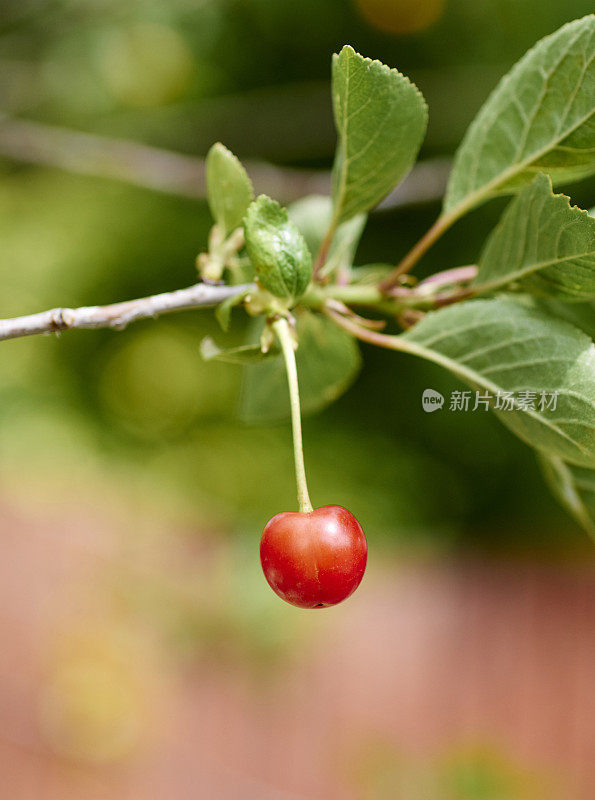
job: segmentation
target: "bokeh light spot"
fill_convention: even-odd
[[[444,10],[445,0],[355,0],[356,5],[367,21],[373,26],[385,32],[397,34],[408,34],[424,30],[440,18]]]
[[[135,107],[148,107],[162,105],[176,100],[184,95],[194,74],[195,66],[193,55],[183,38],[177,31],[161,25],[138,23],[128,28],[115,30],[105,37],[98,51],[99,68],[107,88],[120,103]]]

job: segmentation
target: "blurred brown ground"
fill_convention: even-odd
[[[133,665],[141,680],[141,729],[125,757],[98,764],[57,752],[54,727],[43,722],[47,702],[48,662],[66,625],[91,632],[98,618],[113,611],[106,571],[131,554],[118,552],[117,524],[94,507],[20,509],[0,504],[0,619],[2,647],[0,662],[0,797],[4,800],[135,800],[203,798],[308,798],[324,800],[379,797],[442,799],[424,792],[415,778],[401,779],[397,763],[423,764],[455,747],[489,745],[524,769],[544,776],[552,797],[585,800],[595,796],[595,569],[477,560],[440,563],[388,563],[377,570],[372,552],[370,571],[359,592],[348,603],[322,615],[305,617],[306,643],[273,668],[255,671],[231,650],[207,647],[199,658],[169,659],[167,653]],[[366,789],[366,763],[377,744],[384,754],[381,769],[396,769],[387,789]],[[213,568],[211,551],[182,551],[180,563],[194,559],[205,572]],[[175,559],[159,566],[176,583]]]

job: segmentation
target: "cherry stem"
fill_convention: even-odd
[[[287,320],[283,318],[279,318],[272,324],[280,343],[285,363],[289,388],[296,478],[299,510],[301,512],[311,512],[313,508],[309,496],[306,477],[303,452],[301,420],[298,378],[295,354],[295,342]]]

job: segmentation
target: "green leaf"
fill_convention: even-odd
[[[333,55],[332,72],[332,90],[334,115],[338,136],[337,152],[333,169],[332,192],[334,205],[335,223],[340,223],[359,213],[368,211],[384,198],[409,171],[416,159],[427,125],[427,106],[417,87],[396,70],[362,56],[346,45],[338,55]]]
[[[234,307],[242,304],[250,291],[248,288],[247,290],[231,296],[218,305],[215,310],[215,316],[221,327],[225,331],[229,330],[231,319],[231,313]]]
[[[206,160],[206,177],[208,201],[211,212],[216,223],[221,229],[225,237],[234,230],[242,225],[242,221],[253,198],[253,190],[251,181],[239,160],[222,143],[216,143],[209,150]]]
[[[595,302],[577,303],[569,304],[558,300],[547,298],[534,298],[533,301],[534,306],[539,308],[553,316],[564,320],[587,333],[591,339],[595,339]]]
[[[474,283],[478,290],[485,291],[497,289],[511,284],[538,295],[550,295],[566,301],[584,301],[595,297],[595,220],[587,212],[569,204],[569,198],[561,194],[553,195],[550,178],[544,174],[539,174],[508,206],[499,224],[489,237],[479,261],[479,271]]]
[[[595,467],[595,348],[589,337],[564,321],[511,300],[493,299],[468,301],[428,314],[408,332],[398,337],[407,346],[402,348],[442,365],[483,395],[491,394],[490,405],[504,423],[529,445],[578,465]],[[496,405],[497,393],[514,392],[515,404],[513,410],[497,410]],[[542,393],[551,400],[551,393],[557,393],[556,408],[540,408]],[[535,408],[518,401],[526,396],[520,393],[531,393]]]
[[[567,464],[561,458],[540,454],[539,459],[541,467],[547,482],[555,496],[559,501],[588,533],[595,538],[595,470]]]
[[[317,253],[332,222],[333,206],[331,199],[327,196],[321,195],[311,195],[294,202],[288,209],[289,217],[298,228],[304,237],[311,253]],[[323,276],[332,274],[342,269],[347,269],[352,266],[357,248],[367,220],[367,215],[362,213],[355,216],[337,227],[326,261]]]
[[[341,330],[323,316],[301,309],[296,315],[299,346],[296,355],[299,379],[302,415],[317,412],[333,402],[345,392],[354,381],[360,369],[361,361],[358,345],[352,337]],[[264,423],[282,420],[289,417],[290,411],[287,381],[283,359],[279,357],[257,365],[251,365],[245,369],[239,416],[247,423]],[[255,325],[250,339],[259,340],[260,329]]]
[[[276,297],[297,299],[308,288],[312,273],[312,259],[305,240],[294,223],[290,221],[286,210],[265,195],[261,195],[250,205],[244,221],[246,248],[255,271],[264,287]]]
[[[445,198],[443,214],[457,218],[490,197],[515,192],[531,180],[537,171],[548,172],[556,183],[579,179],[595,172],[595,134],[594,115],[595,73],[593,53],[595,30],[595,16],[591,15],[569,23],[537,43],[498,84],[470,126],[456,155]]]
[[[211,337],[206,337],[201,341],[200,350],[202,358],[206,361],[215,360],[238,365],[243,365],[263,361],[263,360],[273,358],[278,355],[278,350],[273,348],[265,353],[262,351],[260,343],[240,346],[227,349],[221,349]]]

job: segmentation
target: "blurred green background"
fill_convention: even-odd
[[[122,137],[202,157],[212,142],[220,139],[240,156],[298,167],[330,167],[335,142],[329,95],[329,55],[345,42],[398,68],[417,82],[430,105],[430,126],[421,157],[449,156],[496,81],[538,38],[591,9],[583,0],[543,4],[534,0],[429,0],[421,4],[400,0],[216,0],[153,2],[2,0],[0,22],[0,112],[70,128]],[[233,421],[240,376],[234,367],[201,363],[197,348],[202,335],[216,332],[209,311],[136,324],[124,333],[92,332],[3,344],[0,362],[0,466],[9,481],[25,473],[50,479],[57,492],[70,490],[71,482],[113,481],[175,515],[183,508],[198,524],[220,522],[235,535],[253,538],[271,513],[295,506],[289,428],[246,428]],[[430,386],[447,394],[457,385],[437,367],[366,348],[363,374],[345,397],[305,426],[307,462],[314,502],[347,504],[362,521],[375,545],[449,548],[463,543],[471,546],[582,549],[585,539],[548,496],[531,453],[490,416],[479,412],[422,414],[421,391]],[[193,282],[193,258],[205,245],[210,220],[205,203],[51,169],[15,163],[0,159],[0,316],[6,317],[53,306],[103,303],[181,287]],[[358,252],[357,263],[397,260],[435,218],[438,204],[373,214]],[[493,202],[459,223],[424,260],[418,274],[472,261],[503,203]],[[590,206],[593,182],[572,187],[573,201]],[[243,322],[237,314],[233,336],[241,338]]]
[[[2,154],[3,116],[139,142],[200,158],[219,139],[240,157],[293,168],[330,169],[335,142],[330,99],[330,55],[345,43],[400,70],[416,81],[430,105],[430,124],[421,159],[451,156],[470,121],[499,78],[539,38],[592,9],[585,0],[165,0],[0,0],[0,319],[53,307],[108,303],[187,286],[196,280],[194,256],[205,247],[211,222],[206,202],[11,159]],[[209,310],[136,323],[123,332],[87,331],[3,342],[0,346],[0,524],[16,554],[21,531],[10,514],[31,518],[35,537],[47,528],[69,542],[102,540],[104,518],[119,559],[91,579],[79,564],[65,570],[85,587],[63,615],[67,636],[49,637],[52,669],[40,692],[41,727],[51,748],[74,759],[111,762],[132,751],[145,720],[134,698],[152,699],[151,678],[207,658],[207,684],[230,656],[247,671],[252,701],[261,699],[273,666],[295,656],[321,651],[335,633],[334,618],[348,626],[350,605],[336,617],[306,618],[277,601],[260,574],[256,543],[269,516],[296,507],[290,425],[244,427],[235,417],[242,376],[238,367],[201,361],[198,345],[205,334],[226,341]],[[358,380],[339,401],[304,424],[306,466],[314,505],[344,504],[362,521],[370,546],[371,579],[398,564],[463,564],[471,551],[548,561],[593,560],[591,543],[550,497],[531,452],[488,413],[422,412],[421,394],[429,386],[448,396],[459,384],[443,370],[410,357],[363,347],[364,367]],[[470,743],[454,741],[433,766],[426,750],[402,761],[399,745],[363,725],[356,757],[342,756],[357,798],[390,798],[400,780],[402,800],[520,800],[547,796],[500,753],[473,749],[482,732],[468,725]],[[396,262],[428,227],[439,212],[438,202],[371,214],[355,263]],[[506,201],[493,201],[457,224],[422,261],[417,275],[472,262]],[[397,642],[404,658],[425,595],[404,594],[415,622]],[[380,602],[371,588],[367,615],[353,611],[360,632],[374,629]],[[595,182],[570,186],[573,202],[591,208]],[[235,311],[228,342],[242,341],[247,321]],[[7,604],[17,606],[31,588],[24,579]],[[496,610],[509,593],[507,577],[493,594]],[[374,689],[377,675],[361,666],[362,686]],[[465,625],[448,639],[453,648],[466,641]],[[453,589],[462,606],[467,584],[465,574]],[[509,656],[504,624],[497,652]],[[290,797],[254,792],[229,797]],[[87,785],[71,796],[95,798]],[[423,574],[419,582],[431,593],[434,581]]]

